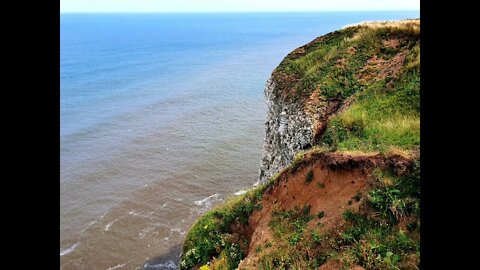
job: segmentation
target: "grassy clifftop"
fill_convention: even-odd
[[[306,45],[295,50],[286,57],[272,74],[284,98],[312,107],[320,101],[340,102],[345,107],[328,121],[326,129],[319,129],[317,135],[321,143],[343,150],[385,151],[396,148],[407,150],[419,150],[420,116],[420,20],[407,20],[394,22],[376,23],[367,23],[345,28],[318,38]]]
[[[187,234],[180,263],[182,269],[418,269],[420,254],[419,246],[420,208],[420,155],[420,54],[419,19],[395,22],[367,23],[348,27],[320,37],[289,54],[271,75],[285,101],[301,103],[305,109],[315,112],[314,107],[330,103],[337,105],[326,117],[317,119],[316,145],[304,152],[297,154],[293,162],[265,184],[250,191],[246,194],[232,198],[199,218]]]

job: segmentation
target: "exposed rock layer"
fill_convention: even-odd
[[[264,93],[268,108],[267,116],[265,124],[266,135],[265,135],[259,180],[263,183],[284,167],[290,164],[296,153],[310,148],[317,143],[325,128],[328,118],[350,102],[334,99],[326,101],[315,90],[304,102],[293,102],[291,98],[284,93],[291,90],[280,86],[276,83],[276,76],[275,71],[267,81]]]
[[[266,133],[264,142],[263,153],[260,170],[260,181],[264,182],[281,168],[289,164],[292,160],[294,154],[300,150],[305,149],[310,147],[313,139],[312,130],[312,120],[299,104],[286,101],[279,92],[272,77],[267,81],[264,93],[267,101],[268,109],[267,118],[265,124]]]

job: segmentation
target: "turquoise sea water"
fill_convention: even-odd
[[[271,72],[287,53],[317,37],[348,24],[369,20],[419,18],[419,11],[408,12],[280,13],[171,14],[62,14],[60,40],[61,177],[60,186],[60,257],[62,269],[133,269],[138,266],[147,269],[175,269],[180,245],[190,225],[204,211],[237,191],[248,189],[256,181],[262,149],[266,108],[262,90]]]

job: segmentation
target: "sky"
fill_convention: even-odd
[[[62,13],[75,12],[253,12],[282,11],[356,11],[379,10],[420,10],[420,0],[60,0],[60,10]]]

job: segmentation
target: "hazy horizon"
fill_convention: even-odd
[[[164,0],[160,1],[142,0],[60,0],[60,7],[61,13],[220,13],[229,13],[233,12],[237,13],[256,12],[344,12],[379,11],[419,11],[420,7],[420,0],[386,0],[382,1],[372,0],[339,0],[335,1],[303,0],[292,1],[286,0]]]
[[[342,10],[334,11],[336,10],[316,11],[60,11],[61,14],[180,14],[184,13],[187,14],[196,13],[200,14],[202,13],[206,14],[211,13],[340,13],[353,13],[376,12],[419,12],[419,9],[407,9],[403,10]]]

